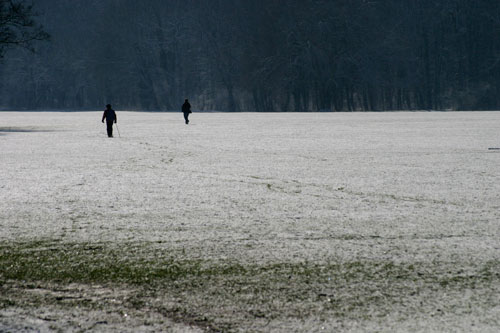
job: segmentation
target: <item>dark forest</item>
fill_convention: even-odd
[[[500,109],[500,0],[329,0],[78,0],[36,0],[34,4],[36,19],[52,37],[50,41],[37,43],[35,53],[22,49],[10,50],[0,61],[0,108],[12,110],[85,110],[102,109],[107,102],[121,110],[178,110],[185,98],[189,98],[195,110],[243,111],[328,111],[445,110],[487,110]]]

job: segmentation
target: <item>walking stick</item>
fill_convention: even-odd
[[[118,135],[119,133],[119,138],[121,138],[120,131],[119,131],[117,123],[115,123],[117,129]]]

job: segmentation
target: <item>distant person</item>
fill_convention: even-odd
[[[187,99],[185,99],[185,101],[183,105],[182,106],[182,110],[184,117],[186,125],[187,124],[189,124],[189,120],[188,118],[190,113],[192,113],[191,110],[191,106]]]
[[[106,118],[107,127],[107,131],[108,137],[113,137],[113,123],[117,124],[117,117],[115,111],[112,109],[110,104],[107,104],[103,114],[102,120],[103,124]]]

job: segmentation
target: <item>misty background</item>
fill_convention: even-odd
[[[35,54],[23,49],[10,50],[0,62],[0,109],[16,110],[90,110],[101,109],[108,103],[121,110],[179,110],[184,98],[189,98],[194,110],[245,111],[334,111],[387,110],[476,110],[500,109],[500,2],[496,0],[426,0],[412,1],[390,0],[158,0],[35,0],[36,19],[51,36],[51,41],[37,43]]]

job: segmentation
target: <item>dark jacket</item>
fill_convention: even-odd
[[[189,102],[185,102],[182,106],[182,112],[185,113],[191,113],[191,104],[190,106]]]
[[[106,118],[107,122],[117,122],[117,117],[115,111],[112,109],[106,109],[103,114],[102,121],[103,121],[103,123]]]

